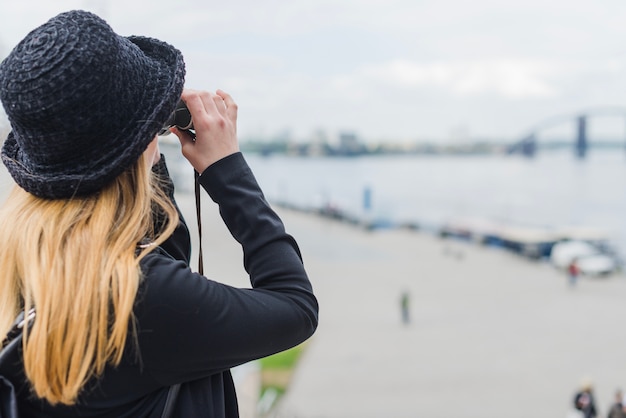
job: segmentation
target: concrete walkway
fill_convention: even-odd
[[[427,234],[407,231],[365,232],[349,226],[285,211],[283,217],[288,228],[299,242],[320,303],[320,325],[301,361],[290,389],[275,410],[274,417],[322,418],[408,417],[449,418],[490,418],[565,417],[570,409],[571,399],[580,381],[588,376],[594,382],[601,415],[605,415],[616,387],[626,387],[625,351],[626,281],[622,276],[605,279],[582,279],[575,289],[568,288],[565,276],[545,263],[535,263],[502,251],[440,239]],[[400,311],[400,296],[403,289],[411,293],[411,323],[403,326]]]

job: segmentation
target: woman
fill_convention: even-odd
[[[229,417],[239,415],[229,368],[291,347],[307,339],[317,327],[317,305],[296,244],[268,205],[240,151],[236,139],[237,106],[229,94],[183,90],[184,64],[179,50],[152,38],[118,36],[102,19],[85,11],[72,11],[58,15],[26,36],[0,65],[0,97],[13,128],[2,147],[2,160],[18,185],[2,207],[0,251],[0,337],[5,336],[18,312],[35,307],[37,317],[25,337],[15,368],[4,375],[17,387],[18,405],[23,416],[70,417],[160,417],[171,385],[181,384],[173,417]],[[253,289],[237,289],[209,280],[189,269],[190,237],[173,201],[173,187],[155,137],[181,98],[190,109],[196,133],[195,141],[187,132],[172,129],[182,143],[182,153],[200,175],[199,182],[218,205],[224,222],[243,249],[245,266]]]

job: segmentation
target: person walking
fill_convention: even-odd
[[[568,275],[570,287],[575,287],[578,281],[580,274],[580,269],[577,263],[577,261],[575,257],[570,263],[568,266]]]
[[[2,148],[2,161],[17,184],[0,210],[0,338],[6,336],[19,311],[35,309],[33,326],[24,330],[22,347],[14,353],[15,359],[0,374],[13,384],[21,417],[160,417],[171,398],[172,387],[178,387],[172,417],[237,417],[238,407],[230,368],[292,347],[308,339],[317,328],[318,306],[297,244],[267,202],[239,148],[236,133],[238,106],[230,95],[220,90],[215,93],[183,89],[185,69],[182,53],[169,44],[152,38],[117,35],[105,21],[90,12],[78,10],[59,14],[28,34],[0,65],[0,97],[12,128]],[[251,288],[239,289],[211,280],[189,269],[190,236],[174,199],[174,188],[156,137],[182,98],[192,117],[195,134],[172,128],[180,141],[183,155],[199,175],[199,183],[219,208],[224,223],[243,248],[243,264],[250,277]]]
[[[410,295],[408,290],[402,290],[400,297],[400,306],[402,322],[404,325],[408,325],[410,322]]]
[[[626,412],[624,411],[623,396],[621,389],[617,389],[615,393],[614,403],[610,406],[607,418],[626,418]]]
[[[587,418],[595,418],[598,414],[595,403],[595,397],[593,391],[593,384],[589,381],[585,381],[582,385],[580,390],[575,394],[574,399],[574,405],[576,409],[582,413],[582,417]]]

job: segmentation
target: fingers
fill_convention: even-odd
[[[232,98],[227,94],[220,90],[215,93],[204,91],[184,90],[181,98],[186,104],[192,116],[195,133],[195,140],[188,133],[173,129],[172,130],[178,137],[181,143],[183,154],[199,173],[203,172],[209,165],[226,156],[238,151],[239,149],[236,132],[237,106]]]
[[[232,118],[230,119],[236,120],[237,117],[238,107],[237,105],[230,95],[223,91],[219,89],[215,92],[217,96],[221,97],[227,111],[227,115]]]
[[[218,95],[212,95],[212,98],[215,104],[217,109],[221,114],[225,114],[226,112],[226,105],[223,99],[223,98]]]
[[[227,107],[232,106],[236,106],[235,102],[229,94],[220,89],[216,90],[216,95],[222,98]]]
[[[222,90],[218,89],[215,93],[185,89],[181,97],[186,104],[194,120],[194,125],[197,129],[201,125],[203,120],[207,120],[211,119],[215,122],[215,116],[219,119],[226,118],[236,127],[238,109],[237,105],[231,96]]]
[[[185,89],[181,97],[184,102],[192,115],[196,115],[200,117],[206,117],[208,114],[207,110],[205,107],[206,98],[203,98],[203,94],[205,97],[209,92],[201,92],[193,90]]]

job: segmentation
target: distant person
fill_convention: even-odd
[[[578,279],[580,275],[580,269],[577,262],[576,258],[574,258],[570,263],[568,267],[568,271],[569,283],[571,287],[572,287],[576,286]]]
[[[585,382],[582,386],[580,390],[575,394],[574,399],[574,407],[582,413],[582,417],[587,418],[594,418],[597,416],[597,412],[593,390],[593,385],[589,382]]]
[[[410,296],[408,291],[404,290],[401,295],[400,300],[401,314],[402,318],[402,322],[406,325],[410,323]]]
[[[623,404],[624,399],[622,391],[619,388],[615,393],[615,401],[611,406],[608,413],[607,418],[626,418],[626,413],[624,410],[624,402]]]

